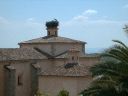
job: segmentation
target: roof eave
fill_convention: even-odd
[[[33,42],[29,43],[25,42],[20,42],[22,43],[18,43],[18,45],[27,44],[41,44],[54,43],[67,43],[72,44],[70,43],[75,43],[78,44],[76,43],[88,44],[85,42]]]

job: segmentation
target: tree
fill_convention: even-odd
[[[49,96],[49,94],[45,92],[41,92],[38,90],[34,96]]]
[[[87,89],[81,92],[80,94],[82,94],[84,96],[128,96],[128,46],[127,46],[123,43],[122,42],[117,40],[112,40],[117,43],[114,47],[113,47],[106,51],[101,55],[101,60],[100,64],[97,64],[92,67],[91,68],[90,70],[94,79],[91,84],[91,86]]]
[[[126,26],[123,28],[126,33],[128,34],[128,25],[124,25]]]
[[[69,96],[69,92],[68,91],[63,89],[64,90],[60,90],[59,94],[56,96]]]

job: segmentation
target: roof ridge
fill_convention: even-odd
[[[52,58],[54,57],[46,52],[43,52],[45,51],[38,49],[40,48],[35,47],[34,49],[38,52],[48,57],[48,58]]]
[[[54,42],[59,42],[72,43],[86,43],[86,42],[78,40],[77,40],[70,38],[58,36],[54,36],[48,37],[49,36],[45,36],[43,37],[37,38],[26,41],[21,42],[18,44],[31,43],[41,43]]]

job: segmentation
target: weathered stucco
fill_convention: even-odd
[[[30,62],[24,62],[26,61],[22,62],[24,61],[20,62],[15,62],[10,65],[13,66],[16,70],[16,78],[15,76],[16,83],[15,81],[16,85],[16,96],[30,96],[31,90],[31,75],[30,71],[31,73],[30,66]],[[22,77],[23,84],[22,85],[18,85],[18,75],[22,75],[20,74],[24,75]]]
[[[84,47],[83,49],[84,46],[83,45],[85,44],[81,43],[83,44],[78,43],[74,44],[76,43],[43,43],[45,44],[39,43],[40,44],[36,43],[32,44],[27,43],[29,44],[21,44],[20,47],[23,48],[29,48],[27,47],[32,48],[36,48],[34,47],[41,49],[41,50],[50,54],[56,55],[62,52],[64,52],[72,48],[76,48],[75,49],[80,51],[80,54],[84,54],[85,49],[83,52]]]
[[[56,95],[60,92],[59,91],[64,89],[70,92],[69,93],[70,95],[68,96],[78,96],[78,93],[82,91],[81,90],[85,89],[88,85],[89,86],[90,81],[91,83],[90,79],[92,78],[88,77],[66,77],[58,76],[60,77],[54,76],[42,76],[40,77],[39,78],[39,82],[40,82],[39,86],[39,90],[40,92],[44,92],[48,94],[50,94],[50,96],[58,96]]]

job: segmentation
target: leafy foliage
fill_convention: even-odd
[[[117,43],[117,44],[108,50],[104,52],[101,56],[101,62],[98,64],[93,66],[90,70],[94,79],[91,84],[91,85],[88,89],[84,90],[79,94],[82,94],[84,96],[128,96],[128,46],[126,46],[123,42],[116,40],[112,40]]]
[[[128,25],[126,24],[124,28],[123,28],[126,33],[128,34]]]
[[[69,92],[68,91],[63,89],[63,90],[60,91],[58,95],[59,96],[69,96]]]
[[[38,90],[35,95],[36,96],[50,96],[45,92],[41,92]]]

